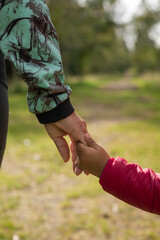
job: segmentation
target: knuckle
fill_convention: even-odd
[[[86,128],[87,125],[86,124],[85,120],[82,120],[81,125],[82,123],[82,127]]]
[[[90,144],[93,144],[94,142],[94,141],[91,137],[89,140]]]
[[[85,132],[87,131],[87,125],[85,121],[86,120],[82,120],[81,125],[82,131]]]
[[[83,118],[81,121],[82,124],[86,124],[86,122]]]

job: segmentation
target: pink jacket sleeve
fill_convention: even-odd
[[[160,173],[155,173],[150,169],[143,169],[139,166],[133,163],[129,164],[125,159],[118,157],[116,159],[112,158],[108,161],[103,171],[100,179],[100,183],[104,190],[109,193],[121,200],[131,205],[146,211],[157,214],[160,214]]]

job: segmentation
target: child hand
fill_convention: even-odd
[[[77,143],[76,148],[78,156],[76,163],[77,167],[81,169],[82,170],[87,171],[93,175],[94,175],[100,178],[100,177],[105,166],[110,157],[106,151],[91,138],[89,134],[86,134],[85,137],[84,137],[87,144],[87,146],[79,142]]]

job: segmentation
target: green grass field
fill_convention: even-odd
[[[30,114],[27,109],[25,93],[26,89],[20,82],[18,85],[10,87],[9,98],[10,96],[10,117],[8,139],[8,143],[0,177],[0,240],[78,240],[82,239],[89,240],[160,240],[160,217],[142,211],[134,208],[116,199],[103,191],[98,183],[98,179],[92,176],[87,177],[83,174],[79,177],[74,176],[71,167],[71,162],[64,164],[59,155],[54,145],[47,135],[42,125],[38,123],[34,115]],[[135,162],[145,168],[150,167],[156,172],[160,171],[160,123],[160,75],[156,74],[147,74],[139,77],[119,76],[89,76],[85,77],[84,81],[77,83],[77,79],[71,78],[69,82],[73,91],[71,98],[72,102],[76,109],[77,113],[87,121],[88,129],[92,136],[102,145],[106,148],[112,157],[120,156],[125,158],[130,162]]]

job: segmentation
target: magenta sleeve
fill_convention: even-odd
[[[121,200],[131,205],[146,211],[157,214],[160,214],[160,173],[155,173],[150,169],[143,169],[139,166],[133,163],[129,164],[125,159],[118,157],[116,159],[112,158],[108,161],[103,171],[100,179],[100,183],[103,189],[107,192],[111,194]]]

